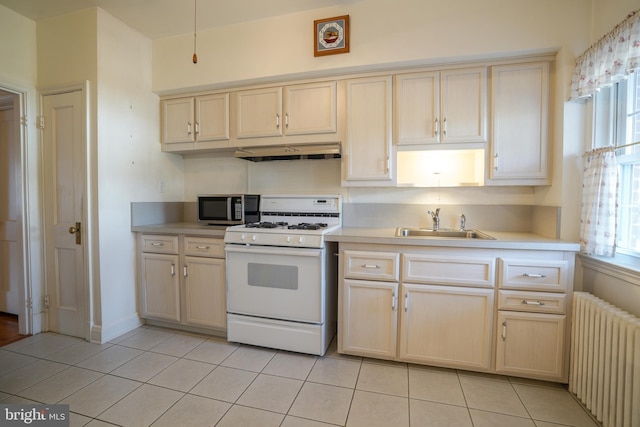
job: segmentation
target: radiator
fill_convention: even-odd
[[[592,413],[604,427],[640,427],[640,320],[618,308],[588,293],[574,291],[572,327],[572,338],[569,385],[569,389]]]

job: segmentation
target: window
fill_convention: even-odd
[[[615,152],[619,168],[620,184],[618,199],[618,216],[616,246],[618,252],[633,255],[640,256],[640,75],[639,71],[629,75],[628,79],[620,82],[611,87],[604,88],[595,96],[594,113],[594,147],[608,146],[612,144],[620,148]]]

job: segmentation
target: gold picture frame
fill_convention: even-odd
[[[350,48],[349,35],[349,15],[344,15],[336,17],[317,20],[314,21],[314,55],[315,57],[349,52]]]

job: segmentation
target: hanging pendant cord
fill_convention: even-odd
[[[197,36],[196,32],[197,26],[197,0],[194,0],[194,44],[193,63],[196,64],[198,60],[197,58],[196,49],[197,45],[196,40]]]

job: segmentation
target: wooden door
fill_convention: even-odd
[[[486,67],[479,67],[475,68],[443,71],[441,75],[442,82],[441,97],[441,143],[460,143],[487,142],[486,132],[487,87]]]
[[[284,101],[285,115],[284,119],[285,135],[297,135],[327,133],[335,133],[337,129],[337,114],[336,81],[295,85],[284,87]]]
[[[282,87],[269,88],[241,91],[237,92],[236,97],[236,134],[237,138],[269,137],[270,136],[282,136],[283,132],[282,101]]]
[[[162,125],[162,142],[166,144],[173,143],[193,142],[195,138],[194,107],[194,97],[183,98],[164,100],[161,103]]]
[[[14,104],[15,95],[2,96],[4,92],[0,91],[0,311],[18,315],[20,311],[20,295],[22,259],[20,255],[20,203],[21,197],[19,189],[20,169],[20,141],[17,132],[19,120],[18,106]]]
[[[66,93],[43,96],[44,129],[43,134],[43,157],[46,279],[45,306],[48,300],[49,308],[48,312],[49,330],[73,336],[85,337],[84,325],[87,318],[87,291],[84,252],[84,231],[85,154],[83,132],[84,124],[83,91],[74,91]]]
[[[196,140],[200,142],[204,141],[229,140],[229,93],[223,93],[221,94],[216,94],[196,97],[195,102],[195,123]]]
[[[395,96],[396,104],[395,115],[397,131],[397,141],[399,145],[435,144],[440,142],[440,78],[438,72],[426,72],[422,73],[400,74],[396,76],[395,85]]]
[[[163,320],[180,322],[180,299],[178,255],[150,253],[142,253],[140,259],[141,289],[141,311],[143,317],[150,317]]]

